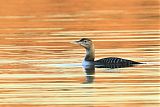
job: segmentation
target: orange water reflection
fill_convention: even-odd
[[[28,1],[24,0],[7,0],[3,1],[0,1],[0,84],[0,107],[6,107],[17,106],[24,107],[28,106],[33,107],[52,107],[57,106],[62,107],[69,106],[84,107],[88,106],[99,107],[117,107],[117,105],[120,107],[153,107],[158,106],[159,100],[159,51],[159,37],[158,0],[128,0],[124,2],[120,2],[116,0],[103,0],[99,1],[95,0],[90,1],[82,0],[51,0],[32,0]],[[84,50],[77,46],[70,43],[71,41],[79,39],[83,37],[89,37],[95,42],[96,54],[96,58],[109,57],[113,56],[117,57],[121,57],[134,60],[141,62],[146,62],[148,64],[129,68],[124,68],[112,70],[104,69],[96,69],[94,84],[82,84],[85,80],[85,75],[80,64],[84,54]]]

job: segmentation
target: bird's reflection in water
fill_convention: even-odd
[[[134,64],[129,64],[125,63],[127,64],[114,64],[100,65],[93,65],[95,64],[87,65],[83,65],[83,69],[85,73],[86,79],[83,83],[86,84],[93,83],[94,82],[95,74],[95,68],[107,68],[112,69],[119,68],[132,67],[136,65]]]
[[[84,84],[91,83],[94,81],[95,75],[94,77],[95,73],[95,65],[93,64],[91,65],[83,65],[83,68],[85,73],[86,79],[84,83],[83,81]]]

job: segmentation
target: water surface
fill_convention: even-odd
[[[117,0],[103,0],[99,1],[95,0],[90,1],[82,0],[63,0],[63,2],[58,0],[32,0],[28,1],[22,0],[21,1],[15,0],[11,1],[7,0],[0,2],[0,106],[5,107],[18,106],[23,107],[27,106],[36,107],[51,107],[55,106],[66,107],[64,106],[89,107],[91,106],[96,107],[106,106],[111,107],[128,107],[158,107],[159,103],[159,36],[158,4],[158,0],[128,0],[124,2],[117,2]],[[85,52],[84,49],[76,45],[69,43],[84,37],[90,38],[94,41],[96,50],[96,59],[107,57],[120,57],[147,63],[147,64],[132,67],[116,69],[111,69],[95,68],[94,81],[92,84],[83,84],[86,80],[86,76],[81,65]]]

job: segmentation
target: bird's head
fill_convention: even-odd
[[[88,49],[92,48],[93,45],[91,40],[87,38],[83,38],[79,40],[74,42],[76,44],[78,44],[83,47],[87,49]]]

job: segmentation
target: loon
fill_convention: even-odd
[[[87,38],[83,38],[79,40],[74,42],[76,44],[78,44],[86,49],[86,54],[84,59],[82,65],[90,65],[94,64],[96,67],[101,68],[115,68],[128,67],[133,66],[137,64],[143,64],[143,63],[130,60],[116,57],[113,57],[103,58],[95,61],[95,52],[94,45],[92,41],[93,40],[91,40]]]

